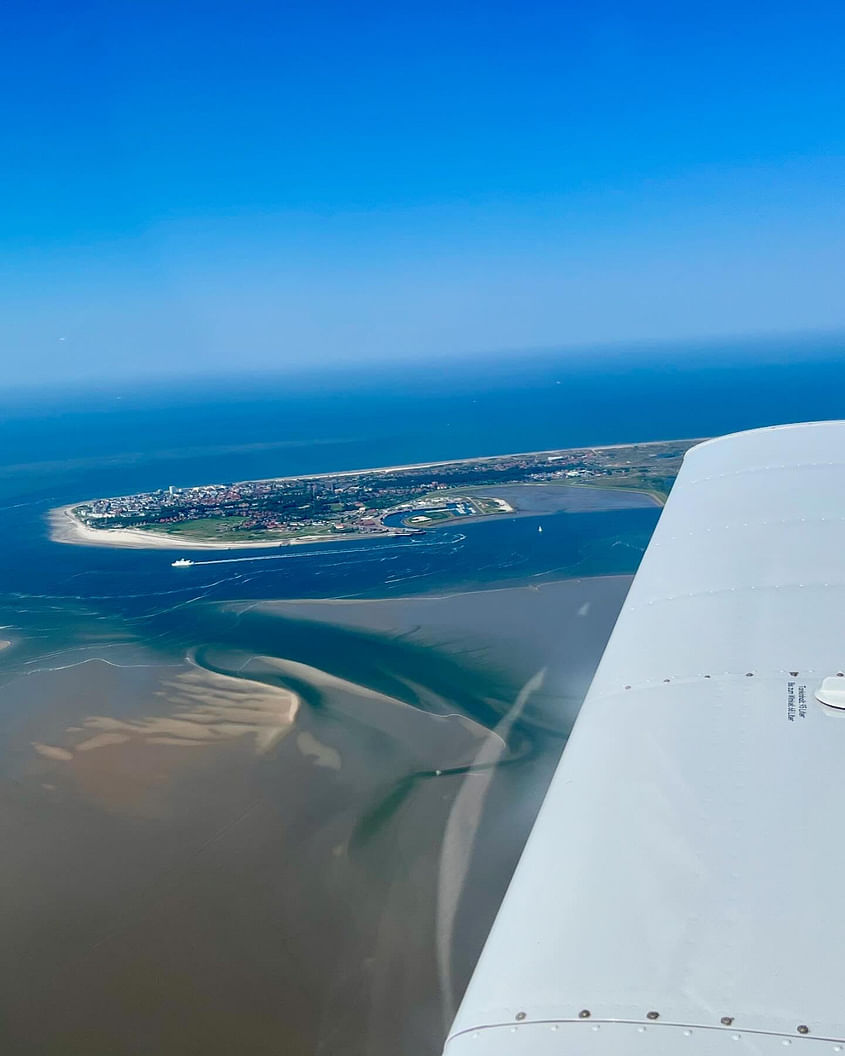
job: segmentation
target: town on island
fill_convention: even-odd
[[[51,511],[52,539],[61,542],[153,548],[216,548],[272,546],[320,542],[352,537],[416,535],[451,522],[564,509],[572,488],[623,489],[642,493],[659,505],[665,501],[685,452],[699,440],[676,440],[482,457],[443,462],[188,487],[171,486],[153,492],[92,500]]]

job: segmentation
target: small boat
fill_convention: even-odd
[[[538,530],[537,528],[538,533],[542,533],[543,531],[543,530],[542,526],[538,526]]]
[[[175,560],[170,567],[178,568],[191,567],[194,563],[193,561],[185,558]]]

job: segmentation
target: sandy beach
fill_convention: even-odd
[[[222,543],[181,537],[138,529],[93,529],[85,525],[74,515],[73,510],[84,503],[75,504],[54,509],[48,514],[50,539],[54,542],[87,546],[140,549],[193,550],[226,550],[287,547],[299,545],[390,537],[407,533],[388,531],[375,535],[352,532],[328,536],[324,535],[302,536],[292,539],[272,539]]]
[[[405,535],[407,531],[389,527],[377,533],[348,532],[334,535],[305,535],[294,538],[269,537],[265,539],[221,542],[176,536],[165,533],[138,529],[89,528],[75,516],[74,510],[83,503],[54,509],[49,515],[50,539],[55,542],[85,546],[180,550],[231,550],[285,547],[310,544],[381,539]],[[545,483],[466,488],[468,494],[494,493],[506,504],[508,517],[527,517],[556,512],[581,512],[661,506],[661,502],[649,492],[560,482]],[[473,524],[497,519],[504,514],[498,513],[471,517]]]
[[[139,1022],[145,1051],[182,1052],[187,1035],[206,1056],[345,1054],[434,1056],[474,964],[577,710],[628,587],[629,577],[617,576],[379,600],[239,600],[160,611],[128,642],[122,620],[96,618],[76,635],[42,639],[43,655],[4,684],[0,757],[11,793],[5,799],[0,1010],[6,1051],[26,1056],[105,1056],[138,1050]]]
[[[131,529],[92,529],[80,522],[73,512],[76,508],[97,500],[88,499],[51,510],[48,516],[51,541],[79,545],[118,547],[139,549],[214,550],[265,548],[331,542],[353,539],[373,539],[373,534],[351,533],[335,536],[316,535],[298,537],[294,539],[272,539],[227,543],[223,545],[215,541],[180,539],[169,534]],[[264,481],[277,483],[305,479],[311,480],[440,467],[465,463],[483,463],[520,455],[538,455],[558,453],[556,449],[545,451],[522,452],[473,458],[347,470],[329,473],[260,478]],[[632,446],[652,447],[676,441],[655,441],[635,445],[629,444],[599,445],[590,447],[559,450],[563,452],[614,450]],[[404,533],[389,530],[379,536]]]
[[[549,455],[618,450],[631,447],[643,448],[658,447],[666,444],[679,443],[699,444],[705,442],[709,437],[681,438],[663,440],[596,445],[573,448],[548,449],[505,453],[493,455],[377,467],[367,467],[342,471],[267,478],[261,478],[269,482],[284,482],[301,479],[318,479],[354,476],[366,474],[414,470],[473,463],[483,463],[516,457]]]

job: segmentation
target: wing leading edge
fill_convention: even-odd
[[[446,1056],[565,1053],[593,1056],[644,1053],[782,1052],[784,1044],[845,1053],[845,914],[840,903],[845,854],[845,713],[815,700],[816,689],[845,669],[845,421],[756,430],[710,441],[691,449],[638,572],[447,1041]]]

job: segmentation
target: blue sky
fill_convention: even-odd
[[[537,347],[845,328],[842,197],[845,7],[840,3],[500,3],[159,3],[41,3],[13,4],[0,45],[0,188],[0,344],[5,382],[272,369],[348,361],[453,357]]]

